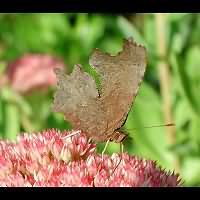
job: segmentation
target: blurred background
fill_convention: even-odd
[[[131,137],[125,141],[125,151],[149,159],[156,160],[163,168],[180,173],[185,186],[200,186],[200,82],[200,14],[194,14],[77,14],[66,14],[0,14],[0,135],[1,139],[15,140],[17,135],[23,132],[34,132],[43,130],[48,128],[71,129],[71,125],[64,120],[62,114],[52,112],[51,107],[56,84],[56,78],[53,72],[53,68],[58,67],[65,68],[68,73],[72,71],[74,64],[81,63],[86,71],[95,78],[96,74],[90,67],[88,62],[89,56],[94,48],[99,48],[104,51],[115,54],[122,49],[122,39],[131,36],[139,43],[144,45],[148,52],[148,65],[145,77],[133,106],[124,127]],[[106,153],[119,152],[119,145],[110,143]],[[144,128],[144,127],[165,124],[175,122],[175,127]],[[105,144],[99,144],[98,149],[100,153]]]

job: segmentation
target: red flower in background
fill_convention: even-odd
[[[115,186],[129,186],[127,187],[142,186],[158,187],[167,186],[176,186],[180,185],[180,181],[179,176],[173,173],[167,172],[158,167],[154,161],[141,159],[135,156],[131,156],[126,153],[122,154],[114,154],[111,156],[105,155],[103,161],[100,155],[95,152],[95,144],[90,144],[87,139],[85,134],[80,131],[74,131],[70,132],[64,131],[63,133],[54,129],[35,134],[24,134],[18,137],[17,143],[11,143],[4,141],[0,141],[0,186],[80,186],[91,187],[106,186],[110,187]],[[74,136],[66,137],[70,134],[75,134]],[[120,158],[121,160],[119,165]]]
[[[25,93],[37,88],[46,88],[49,86],[55,85],[56,83],[56,77],[53,70],[55,68],[64,68],[65,66],[64,62],[62,60],[52,56],[43,54],[25,54],[25,55],[17,59],[13,62],[8,65],[7,70],[7,76],[11,83],[11,86],[17,91],[23,93]]]

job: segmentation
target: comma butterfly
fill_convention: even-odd
[[[123,50],[115,56],[102,52],[98,49],[95,49],[89,60],[89,64],[99,73],[101,80],[101,85],[100,89],[97,89],[95,81],[89,74],[83,71],[81,65],[75,65],[73,72],[71,74],[67,74],[61,69],[56,69],[55,72],[58,79],[57,88],[54,97],[53,111],[64,113],[65,119],[70,122],[75,129],[79,129],[85,132],[89,138],[97,142],[103,142],[107,141],[122,142],[126,137],[128,135],[118,130],[124,125],[132,104],[137,94],[139,87],[144,75],[147,63],[147,55],[146,50],[143,46],[139,45],[131,38],[124,40],[123,46]]]

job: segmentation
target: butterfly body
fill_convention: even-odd
[[[123,125],[126,119],[136,95],[145,72],[147,59],[146,56],[146,52],[145,48],[136,44],[132,39],[124,40],[123,50],[115,56],[104,53],[97,49],[92,54],[89,61],[90,65],[99,73],[101,80],[101,87],[98,91],[94,80],[87,73],[82,70],[80,65],[75,65],[73,72],[69,75],[65,74],[63,71],[58,69],[56,72],[58,79],[58,89],[55,94],[53,107],[54,111],[64,113],[65,119],[71,123],[74,129],[80,129],[96,142],[104,142],[108,140],[111,140],[115,142],[120,142],[126,138],[126,134],[119,132],[119,128]]]

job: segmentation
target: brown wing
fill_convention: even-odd
[[[55,94],[53,107],[54,111],[64,113],[67,120],[72,123],[74,128],[83,130],[90,137],[99,142],[105,141],[111,137],[116,129],[120,128],[126,118],[139,87],[139,85],[144,75],[146,64],[146,52],[144,47],[139,46],[130,39],[124,41],[123,51],[116,56],[112,56],[103,53],[98,50],[94,51],[89,61],[91,66],[95,67],[100,74],[102,79],[100,93],[96,88],[95,81],[85,72],[81,71],[80,66],[76,65],[74,71],[69,75],[65,75],[62,71],[58,70],[56,73],[59,80],[58,83],[58,89]]]
[[[75,65],[73,72],[69,75],[66,75],[62,69],[56,69],[56,73],[58,80],[57,86],[57,90],[54,96],[53,111],[58,112],[64,113],[65,119],[70,122],[75,129],[80,129],[87,133],[91,138],[95,131],[99,131],[106,126],[104,121],[99,122],[99,118],[103,119],[103,114],[101,110],[101,106],[97,99],[98,99],[99,95],[96,86],[95,81],[87,73],[82,71],[80,65]]]
[[[105,134],[106,136],[110,137],[109,135],[113,133],[117,129],[121,127],[125,120],[133,102],[137,94],[139,87],[144,75],[147,63],[147,56],[145,48],[136,44],[131,38],[124,41],[123,50],[116,56],[111,56],[108,54],[103,53],[97,49],[93,53],[90,59],[90,65],[94,67],[100,74],[102,78],[102,88],[100,94],[101,100],[103,104],[105,116],[104,118],[108,123],[108,129]]]

